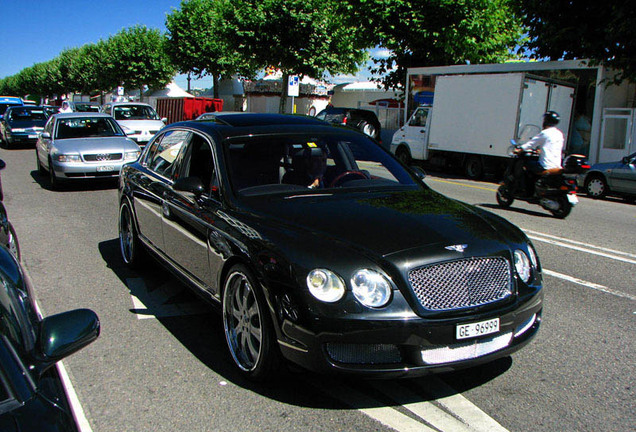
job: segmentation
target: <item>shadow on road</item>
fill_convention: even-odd
[[[145,300],[143,309],[131,308],[130,313],[146,315],[156,315],[158,320],[182,345],[211,370],[227,381],[271,399],[296,406],[325,409],[340,409],[381,407],[429,401],[458,393],[447,385],[441,385],[438,377],[426,377],[402,380],[367,380],[355,377],[341,377],[317,375],[293,365],[285,364],[280,373],[267,382],[255,383],[246,379],[239,373],[228,352],[219,308],[205,303],[158,263],[151,259],[141,270],[131,270],[121,260],[118,238],[99,243],[99,250],[106,264],[129,289],[131,295]],[[507,357],[466,371],[444,374],[442,379],[453,384],[460,392],[482,385],[506,372],[512,365],[511,357]],[[192,314],[177,316],[162,316],[162,310],[177,303],[188,305],[196,304],[200,307]],[[409,390],[402,393],[400,403],[392,401],[383,388],[396,386]],[[352,400],[339,401],[333,397],[344,392],[354,395]],[[358,400],[355,395],[362,395]]]
[[[497,210],[513,212],[533,216],[552,218],[553,216],[549,214],[526,209],[519,208],[513,207],[504,208],[496,204],[484,203],[475,204],[475,205],[486,208],[491,209],[497,209]]]
[[[51,187],[50,181],[47,175],[39,173],[37,170],[32,170],[30,174],[34,181],[44,189],[54,192],[68,192],[95,191],[113,189],[117,188],[118,179],[80,179],[64,182],[63,182],[55,189]]]

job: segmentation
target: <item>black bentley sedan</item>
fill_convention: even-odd
[[[218,113],[213,119],[172,124],[157,133],[136,162],[123,166],[119,188],[119,236],[123,261],[132,266],[145,262],[146,253],[155,257],[212,304],[220,305],[228,348],[237,367],[253,380],[271,376],[282,358],[318,372],[339,372],[389,377],[455,370],[506,356],[528,343],[539,329],[542,309],[542,280],[540,264],[530,241],[518,228],[496,215],[440,195],[425,185],[423,171],[408,169],[364,134],[307,117],[243,113]]]

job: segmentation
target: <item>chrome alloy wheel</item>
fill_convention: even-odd
[[[233,359],[239,368],[246,372],[251,372],[256,368],[263,353],[263,317],[258,300],[247,275],[239,270],[231,273],[226,282],[223,297],[223,317],[226,339]]]

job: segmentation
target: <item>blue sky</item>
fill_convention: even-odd
[[[88,43],[94,43],[101,39],[106,39],[123,29],[139,24],[165,31],[165,19],[172,9],[180,7],[180,0],[0,0],[0,78],[16,74],[24,68],[55,58],[64,49],[78,47]],[[205,88],[212,87],[212,78],[205,77],[197,82],[193,81],[192,86]],[[187,88],[187,82],[184,76],[180,76],[175,81],[183,88]],[[342,77],[336,81],[354,81],[356,77]]]

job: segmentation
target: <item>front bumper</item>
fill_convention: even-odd
[[[7,136],[7,141],[12,144],[36,144],[38,137],[38,133],[41,131],[35,131],[37,132],[13,133],[12,133]]]
[[[299,326],[288,320],[284,321],[281,328],[283,336],[278,342],[284,357],[312,371],[327,373],[344,373],[388,378],[406,376],[414,376],[445,372],[471,367],[507,356],[526,345],[537,333],[541,323],[542,301],[542,292],[539,292],[512,310],[508,309],[503,314],[501,310],[458,318],[428,319],[417,317],[376,321],[364,320],[341,320],[317,324],[318,331]],[[471,339],[456,340],[456,325],[483,321],[498,317],[500,321],[500,332]]]
[[[53,169],[56,175],[59,180],[72,180],[96,178],[118,178],[122,167],[124,164],[133,161],[111,161],[95,163],[80,162],[74,163],[62,163],[53,161]]]

